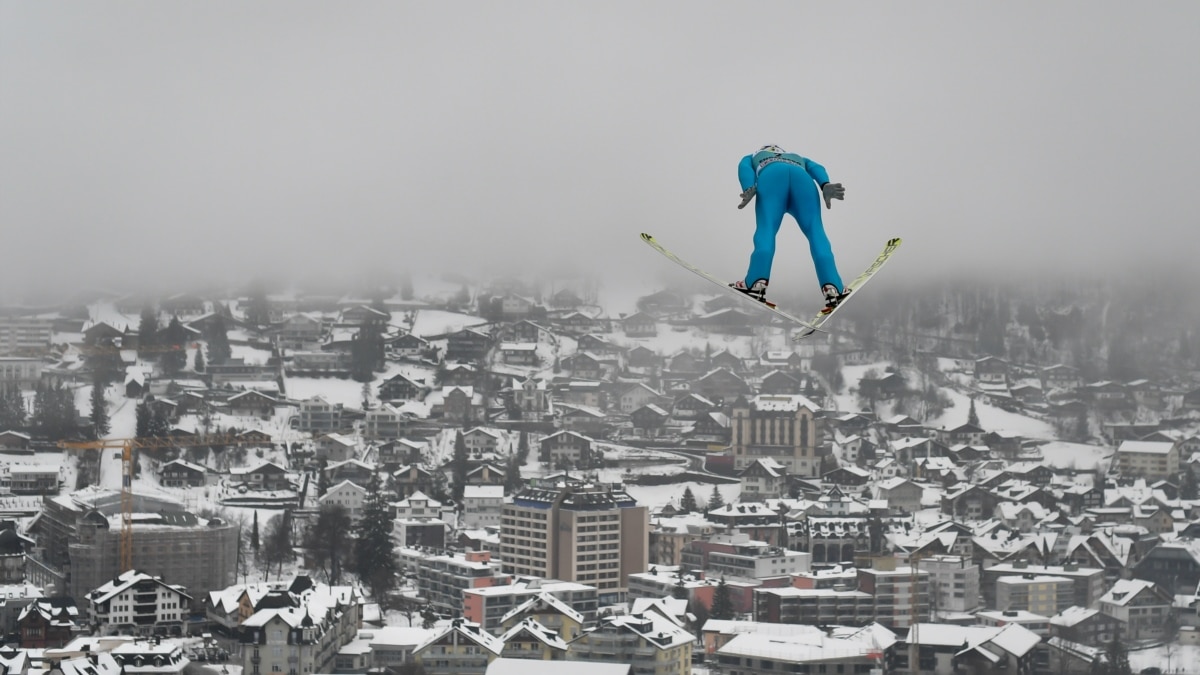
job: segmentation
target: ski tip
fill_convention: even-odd
[[[640,234],[641,239],[645,241],[651,241],[654,239],[652,235],[644,232]]]
[[[899,237],[895,237],[888,240],[886,245],[892,247],[897,247],[902,243],[902,239]]]

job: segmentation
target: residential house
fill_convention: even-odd
[[[592,455],[593,440],[577,432],[563,430],[543,438],[540,442],[540,460],[547,463],[551,466],[558,466],[565,461],[569,461],[572,466],[577,466],[582,462],[586,464],[590,462]]]
[[[437,632],[413,650],[414,659],[426,672],[450,675],[480,675],[487,670],[488,664],[500,656],[504,646],[502,641],[484,630],[480,624],[461,619],[453,619],[449,625],[437,628]]]
[[[738,474],[743,501],[759,501],[770,498],[787,497],[787,467],[773,459],[769,457],[756,459]]]
[[[1163,639],[1168,629],[1168,624],[1173,618],[1173,597],[1163,588],[1152,582],[1139,579],[1118,579],[1109,590],[1099,600],[1098,610],[1124,623],[1121,629],[1121,638],[1125,640]]]
[[[327,433],[315,439],[315,449],[317,459],[332,463],[343,462],[357,457],[358,443],[356,439],[337,433]]]
[[[231,469],[231,480],[246,486],[250,489],[266,491],[276,491],[293,489],[293,485],[288,479],[288,473],[285,468],[273,462],[263,461],[258,464],[247,469]]]
[[[466,386],[451,386],[442,388],[443,408],[443,418],[448,421],[457,423],[477,421],[484,421],[486,414],[486,409],[482,394],[475,391],[474,387]]]
[[[662,400],[664,394],[639,381],[626,389],[619,395],[619,409],[621,413],[629,414],[647,404],[658,403]]]
[[[98,630],[101,635],[148,635],[166,630],[177,635],[184,631],[189,616],[192,599],[184,587],[167,583],[159,576],[155,576],[136,570],[129,570],[87,594],[89,620]]]
[[[51,598],[40,598],[26,605],[21,611],[17,620],[17,633],[20,646],[24,649],[50,649],[61,648],[73,639],[83,628],[79,622],[79,612],[74,600],[68,597],[55,597]]]
[[[630,417],[633,427],[641,432],[647,437],[657,437],[670,417],[669,413],[657,405],[653,404],[647,404],[633,411]]]
[[[895,477],[879,481],[876,485],[876,493],[875,498],[887,502],[889,510],[904,513],[915,513],[921,509],[924,492],[924,488],[905,478]]]
[[[654,337],[657,335],[657,319],[644,312],[637,312],[620,320],[623,330],[626,336],[631,338]]]
[[[569,644],[569,658],[587,661],[599,660],[632,664],[633,675],[680,675],[689,671],[691,665],[694,636],[673,620],[655,612],[645,612],[640,615],[609,616],[599,620],[596,627],[586,630]]]
[[[162,465],[159,471],[159,483],[165,487],[201,487],[205,485],[208,472],[206,467],[181,459],[176,459]]]
[[[538,343],[502,343],[498,347],[501,361],[506,364],[510,365],[525,366],[536,366],[541,362],[537,352]]]
[[[486,333],[470,328],[464,328],[447,336],[447,350],[444,359],[471,363],[483,360],[491,346],[492,340],[491,336]]]
[[[393,401],[422,400],[429,391],[429,387],[402,374],[397,374],[379,383],[378,396],[381,401]]]
[[[367,493],[366,487],[349,480],[344,480],[327,489],[325,494],[318,498],[318,502],[322,507],[329,506],[337,506],[343,508],[353,524],[357,525],[361,517],[363,505],[365,501]]]
[[[273,397],[255,390],[248,390],[229,397],[226,402],[226,408],[231,415],[259,417],[261,419],[269,419],[274,415],[276,407],[280,402]]]
[[[394,360],[418,360],[430,350],[429,341],[419,336],[409,333],[405,333],[385,339],[385,353],[388,358]]]

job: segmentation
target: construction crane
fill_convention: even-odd
[[[61,441],[57,444],[60,449],[80,451],[93,450],[120,449],[122,461],[121,510],[121,528],[119,542],[120,574],[133,569],[133,545],[132,526],[133,504],[132,482],[134,473],[133,451],[138,448],[147,450],[204,446],[254,444],[262,441],[244,439],[232,434],[214,434],[182,437],[113,438],[90,441]]]

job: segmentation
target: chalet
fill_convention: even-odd
[[[786,395],[802,395],[806,393],[800,379],[786,372],[778,370],[772,370],[763,377],[758,393],[769,395],[781,394]]]
[[[756,312],[751,314],[732,307],[701,315],[691,321],[692,325],[700,326],[712,332],[736,335],[746,335],[751,334],[754,326],[769,322],[768,314]]]
[[[1007,466],[1006,471],[1012,477],[1036,486],[1044,488],[1049,486],[1054,477],[1054,471],[1049,467],[1038,462],[1013,462]]]
[[[486,375],[473,365],[464,363],[448,363],[439,371],[437,379],[438,383],[444,386],[461,386],[474,387],[482,384]]]
[[[147,396],[144,401],[152,413],[168,420],[174,421],[178,420],[177,404],[173,400],[159,397]]]
[[[899,462],[908,463],[920,458],[949,457],[948,447],[939,441],[927,438],[906,438],[892,442],[892,448]]]
[[[97,322],[83,330],[84,343],[87,345],[96,345],[115,344],[123,337],[124,333],[108,324],[103,322]]]
[[[512,320],[528,316],[541,309],[537,302],[530,298],[525,297],[516,293],[509,292],[500,297],[500,312],[502,317],[506,320]]]
[[[584,351],[602,355],[615,355],[623,353],[623,348],[603,337],[593,334],[586,334],[579,337],[577,343],[578,351]]]
[[[634,410],[651,403],[657,403],[663,398],[663,394],[655,390],[644,383],[639,382],[631,386],[621,393],[619,399],[619,411],[625,414],[631,414]]]
[[[700,357],[690,352],[682,351],[668,358],[667,363],[667,369],[676,373],[699,373],[704,371],[707,367],[706,362]]]
[[[188,618],[192,599],[184,587],[165,583],[162,578],[135,570],[129,570],[86,594],[90,622],[100,635],[124,635],[133,634],[148,635],[155,632],[168,632],[181,633]]]
[[[226,402],[226,407],[230,414],[242,416],[254,416],[263,419],[269,419],[274,415],[276,407],[280,403],[275,398],[254,390],[248,390],[229,397]]]
[[[354,439],[338,433],[329,433],[318,437],[315,441],[315,449],[317,459],[329,462],[342,462],[354,458],[357,454],[357,443]]]
[[[575,431],[586,434],[600,435],[605,432],[608,421],[604,412],[587,406],[570,405],[564,404],[559,407],[561,411],[559,422],[561,429]]]
[[[745,373],[746,367],[744,360],[728,350],[721,350],[712,355],[709,359],[710,368],[725,368],[735,373]]]
[[[647,404],[632,412],[630,416],[634,428],[640,430],[647,436],[657,436],[670,417],[669,413],[657,405],[653,404]]]
[[[760,501],[764,499],[787,497],[787,467],[770,458],[760,458],[746,466],[738,475],[744,501]]]
[[[377,458],[380,465],[387,467],[397,467],[401,465],[418,463],[423,460],[423,456],[428,448],[428,443],[419,442],[405,438],[385,442],[377,447]]]
[[[338,323],[342,325],[353,326],[362,326],[368,324],[375,324],[386,325],[391,318],[390,313],[376,308],[364,305],[358,305],[342,310],[339,317]]]
[[[583,300],[570,288],[564,288],[557,291],[550,296],[549,303],[551,307],[558,309],[575,309],[583,304]]]
[[[941,507],[942,512],[957,519],[981,520],[992,516],[995,511],[996,505],[1001,501],[991,490],[975,485],[964,485],[960,488],[943,493]]]
[[[1124,385],[1120,383],[1109,381],[1100,381],[1083,385],[1077,390],[1084,400],[1089,402],[1098,407],[1109,410],[1129,407],[1133,402]]]
[[[463,434],[464,442],[472,455],[491,454],[498,452],[503,441],[503,437],[499,431],[482,427],[475,427]]]
[[[1163,638],[1174,612],[1172,595],[1170,591],[1152,582],[1141,579],[1118,579],[1110,589],[1099,599],[1098,610],[1124,623],[1120,634],[1124,640],[1154,640]]]
[[[318,498],[318,503],[322,506],[337,506],[343,509],[353,525],[357,525],[361,518],[363,505],[367,497],[367,482],[347,480],[332,482],[324,494]]]
[[[637,312],[620,320],[622,328],[627,338],[655,337],[658,332],[656,319],[645,312]]]
[[[540,442],[539,460],[556,467],[564,460],[568,460],[577,466],[581,461],[588,462],[591,458],[594,441],[582,434],[571,431],[561,431],[543,438]]]
[[[862,377],[858,384],[859,394],[870,400],[890,400],[902,395],[907,391],[907,383],[903,375],[897,372],[891,372],[879,377]]]
[[[987,356],[976,360],[974,367],[974,376],[977,381],[982,383],[1003,384],[1007,383],[1008,375],[1010,366],[1005,360],[992,356]]]
[[[1032,384],[1023,384],[1014,386],[1010,389],[1010,393],[1013,399],[1023,405],[1039,405],[1045,403],[1046,399],[1042,387]]]
[[[943,429],[938,432],[939,440],[942,444],[949,446],[958,444],[975,445],[982,445],[984,441],[984,436],[986,432],[978,426],[970,423],[965,423],[949,430]]]
[[[502,362],[509,365],[528,366],[536,366],[540,361],[537,351],[537,343],[501,343],[499,346],[500,357]]]
[[[322,341],[327,332],[326,328],[320,319],[307,314],[295,314],[285,319],[278,329],[278,339],[281,347],[292,350],[316,348]]]
[[[430,489],[434,483],[434,476],[430,471],[415,463],[401,467],[392,473],[392,483],[398,497],[411,495],[421,491]]]
[[[466,478],[466,484],[471,485],[503,485],[505,481],[504,470],[494,464],[482,463],[468,470]]]
[[[579,352],[562,360],[562,367],[570,371],[574,377],[585,379],[597,380],[606,379],[610,370],[608,366],[613,362],[602,358],[598,355],[586,352]]]
[[[643,345],[638,345],[628,352],[626,361],[628,366],[632,368],[650,368],[661,367],[663,364],[663,358],[655,351]]]
[[[473,387],[452,386],[442,388],[442,415],[445,420],[455,422],[465,422],[482,421],[485,417],[486,412],[485,403],[481,394],[476,392]]]
[[[924,424],[906,415],[896,415],[882,421],[883,427],[888,436],[893,439],[904,437],[913,437],[926,435]]]
[[[491,336],[486,333],[470,328],[464,328],[447,336],[447,349],[445,359],[467,362],[482,361],[486,356],[492,342]]]
[[[512,404],[528,419],[536,420],[549,411],[549,400],[547,396],[547,385],[545,380],[530,377],[522,381],[514,379],[511,388]]]
[[[754,394],[745,380],[727,368],[717,368],[700,377],[693,386],[693,390],[710,399],[720,399],[724,401],[731,401],[741,396],[746,396]]]
[[[1056,364],[1042,368],[1041,373],[1042,388],[1046,391],[1054,391],[1059,390],[1068,391],[1073,390],[1082,385],[1082,381],[1078,369],[1064,364]]]
[[[57,649],[63,647],[83,631],[77,606],[74,599],[66,597],[38,598],[21,609],[17,619],[16,630],[21,649]]]
[[[822,477],[823,483],[839,486],[845,488],[859,488],[860,490],[869,482],[871,475],[869,471],[852,465],[847,466],[842,466],[825,473]]]
[[[677,399],[672,408],[672,416],[681,419],[694,419],[705,413],[719,409],[716,403],[705,397],[699,394],[689,393]]]
[[[237,433],[236,435],[242,447],[271,447],[273,443],[273,437],[265,432],[257,429],[250,429]]]
[[[802,371],[809,370],[808,365],[811,359],[795,351],[766,351],[761,354],[759,358],[759,365],[765,369],[775,369],[789,371]]]
[[[687,301],[681,294],[668,290],[662,290],[638,299],[637,304],[638,309],[651,315],[662,316],[682,312],[687,309]]]
[[[596,330],[598,324],[596,320],[589,316],[580,312],[572,311],[555,318],[552,322],[562,329],[574,334],[584,334],[592,332]]]
[[[273,462],[265,461],[247,469],[234,469],[230,471],[231,479],[255,490],[272,491],[289,490],[293,488],[285,468]]]
[[[558,395],[562,402],[572,405],[580,405],[598,408],[605,407],[606,400],[605,393],[599,382],[587,380],[572,380],[558,386]]]
[[[26,451],[30,449],[31,436],[20,432],[9,430],[4,431],[0,431],[0,449],[7,452],[16,451]]]
[[[504,328],[502,332],[503,337],[507,342],[539,344],[545,338],[551,335],[549,329],[527,319],[523,319]]]
[[[875,498],[887,502],[889,510],[904,513],[915,513],[921,509],[924,492],[924,488],[907,479],[898,477],[883,480],[877,483]]]
[[[428,340],[410,333],[405,333],[385,340],[385,350],[387,357],[394,360],[409,359],[420,359],[430,348]]]
[[[684,435],[693,443],[701,443],[709,445],[723,446],[728,445],[731,439],[731,425],[729,417],[721,412],[707,412],[697,416],[693,425]]]
[[[349,481],[361,486],[367,486],[372,478],[376,473],[376,467],[356,459],[351,459],[343,461],[330,463],[322,470],[329,486],[345,481]]]
[[[176,459],[162,465],[159,471],[159,483],[165,487],[201,487],[205,485],[208,471],[205,467],[182,459]]]

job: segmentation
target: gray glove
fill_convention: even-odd
[[[831,209],[831,199],[844,200],[845,189],[841,183],[826,183],[820,187],[827,209]]]
[[[742,209],[753,199],[756,194],[756,186],[751,186],[740,194],[741,202],[737,208]]]

